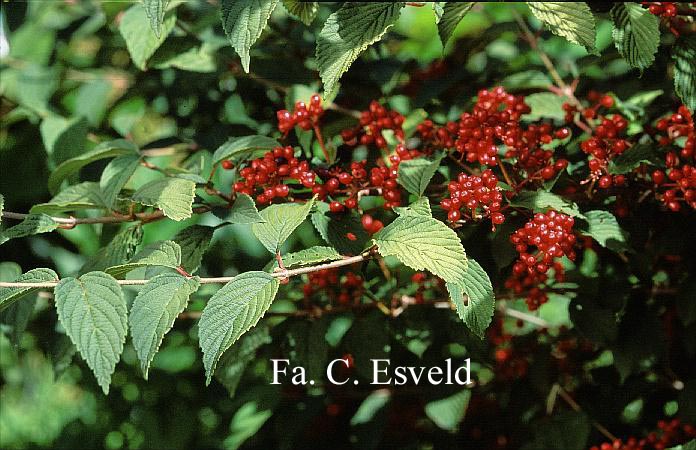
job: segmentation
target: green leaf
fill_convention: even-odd
[[[50,232],[56,229],[59,224],[46,214],[29,214],[23,221],[16,225],[6,229],[0,232],[0,245],[12,239],[20,238],[37,234]]]
[[[0,303],[0,320],[3,323],[12,327],[9,337],[11,342],[16,349],[19,346],[22,335],[34,310],[36,302],[36,296],[34,296],[21,302],[15,302],[5,308]],[[10,282],[14,281],[22,275],[21,267],[17,264],[13,262],[0,262],[0,281]]]
[[[673,447],[671,447],[666,450],[696,450],[696,439],[693,439],[687,443]]]
[[[39,290],[41,288],[21,287],[14,287],[10,288],[0,288],[0,312],[24,296],[29,295]],[[45,268],[37,268],[27,272],[10,281],[27,283],[36,282],[56,281],[60,278],[53,270]]]
[[[206,384],[209,384],[220,356],[243,334],[256,324],[269,308],[277,292],[280,282],[265,272],[254,271],[241,274],[234,278],[211,297],[202,314],[199,324],[199,342],[204,355],[203,361],[206,371]]]
[[[375,415],[387,405],[391,398],[391,392],[385,389],[382,389],[371,392],[363,401],[356,412],[351,419],[350,425],[354,426],[371,422]]]
[[[251,224],[264,222],[264,218],[259,213],[253,199],[248,195],[240,192],[237,197],[228,214],[224,218],[225,222],[240,224]]]
[[[150,25],[156,37],[159,39],[162,34],[162,27],[164,22],[165,14],[169,0],[143,0],[143,5],[146,14],[150,22]]]
[[[50,175],[48,181],[48,187],[50,192],[54,194],[58,191],[63,180],[70,175],[76,173],[83,167],[95,161],[102,159],[125,155],[138,155],[138,148],[133,143],[122,139],[112,141],[104,142],[98,145],[92,150],[83,154],[67,160],[61,163]]]
[[[640,166],[643,163],[647,163],[655,165],[661,164],[662,162],[655,146],[650,144],[635,144],[617,157],[609,162],[608,169],[608,173],[616,175],[629,173]]]
[[[234,397],[237,387],[248,364],[255,359],[257,350],[264,345],[272,341],[268,327],[259,325],[242,336],[237,344],[224,353],[220,359],[215,374],[215,378],[227,389],[230,396]]]
[[[540,212],[544,213],[551,209],[571,216],[580,218],[584,217],[580,212],[578,206],[574,203],[547,191],[540,190],[538,191],[524,191],[514,197],[510,202],[511,206],[527,208],[535,212]]]
[[[279,0],[222,0],[221,5],[221,16],[223,28],[232,46],[240,56],[241,62],[245,72],[249,73],[250,53],[250,48],[257,41],[266,25]]]
[[[567,97],[562,97],[550,92],[543,92],[531,94],[525,97],[525,102],[531,109],[530,113],[524,115],[523,118],[529,121],[537,121],[540,119],[545,118],[557,120],[561,121],[564,120],[565,112],[562,107],[563,103],[567,101]]]
[[[495,309],[495,298],[491,282],[485,271],[475,260],[469,258],[464,283],[447,283],[447,288],[452,300],[456,307],[458,315],[471,331],[477,336],[483,340],[485,332],[491,322]]]
[[[438,31],[443,48],[446,46],[457,26],[464,17],[474,5],[476,2],[447,2],[444,6],[441,17],[437,21]]]
[[[31,208],[30,212],[34,214],[54,214],[63,213],[67,211],[73,211],[87,209],[104,209],[104,203],[101,192],[97,183],[93,182],[83,182],[66,188],[60,192],[48,202],[35,205]]]
[[[216,150],[213,156],[213,163],[218,164],[224,160],[232,159],[236,160],[243,159],[255,152],[259,151],[266,152],[276,147],[281,147],[280,143],[276,140],[263,135],[251,135],[249,136],[237,137],[231,138]]]
[[[441,163],[442,156],[432,161],[422,158],[413,159],[404,161],[399,164],[397,181],[409,192],[418,196],[422,196],[430,181]]]
[[[400,216],[374,236],[374,241],[378,247],[379,253],[383,256],[395,256],[404,264],[415,270],[427,270],[448,282],[461,283],[467,279],[467,258],[463,247],[456,233],[442,222],[426,216],[412,215],[414,216]]]
[[[104,203],[108,207],[113,209],[118,195],[140,164],[140,157],[135,155],[128,155],[118,157],[111,161],[102,172],[99,184],[101,190]]]
[[[4,210],[4,197],[1,193],[0,196],[0,223],[2,223],[2,214]]]
[[[193,273],[199,268],[203,256],[208,249],[215,230],[213,227],[198,225],[193,225],[178,232],[172,239],[175,242],[181,247],[181,266],[189,273]]]
[[[420,197],[408,206],[406,207],[395,207],[394,211],[401,216],[412,215],[419,215],[423,216],[432,217],[432,212],[428,197]]]
[[[380,40],[386,32],[397,20],[404,2],[346,2],[335,12],[330,15],[317,38],[316,58],[325,93],[332,93],[335,89],[338,81],[360,54],[370,45]]]
[[[80,273],[86,273],[92,271],[104,271],[109,268],[127,263],[133,257],[137,247],[141,243],[143,236],[142,225],[136,225],[127,228],[118,233],[106,246],[102,248],[88,259],[80,270]]]
[[[286,268],[315,264],[323,262],[333,261],[342,259],[342,257],[333,247],[319,246],[314,246],[297,252],[296,252],[283,255],[283,261]]]
[[[55,300],[59,321],[85,361],[93,372],[104,393],[108,394],[111,377],[122,352],[127,332],[127,306],[120,287],[114,278],[104,272],[89,272],[76,279],[71,277],[62,279],[55,288]]]
[[[181,247],[175,242],[166,240],[152,243],[146,246],[131,259],[128,263],[110,267],[105,271],[109,274],[117,278],[121,278],[130,271],[140,267],[155,266],[166,267],[175,269],[181,265]]]
[[[319,7],[318,2],[310,1],[288,0],[283,0],[283,4],[286,10],[292,15],[300,19],[307,26],[311,25],[317,14]]]
[[[696,112],[696,36],[688,36],[684,35],[679,38],[673,47],[672,56],[675,62],[674,71],[674,83],[675,89],[682,101],[692,113]]]
[[[425,405],[425,413],[438,427],[444,430],[452,432],[456,430],[459,424],[464,418],[471,396],[471,390],[463,390],[451,396],[430,402]]]
[[[195,277],[189,279],[177,274],[160,274],[149,280],[135,298],[130,312],[129,321],[133,344],[141,364],[141,368],[147,380],[149,367],[163,340],[164,336],[172,327],[177,316],[186,308],[190,295],[197,291],[200,285],[199,278]]]
[[[84,149],[88,130],[88,123],[84,118],[80,117],[73,118],[69,120],[58,116],[49,116],[41,122],[40,131],[45,148],[50,158],[50,162],[54,165],[60,164],[64,161],[82,154]]]
[[[337,250],[340,254],[353,255],[360,253],[365,247],[369,239],[369,235],[364,229],[358,214],[351,212],[345,212],[336,214],[329,212],[327,203],[323,202],[317,202],[317,211],[312,214],[311,219],[314,226],[324,240]],[[348,238],[349,234],[356,239]]]
[[[569,41],[584,46],[591,53],[595,53],[595,39],[596,35],[595,26],[595,19],[588,5],[584,2],[526,2],[533,15],[542,22],[545,23],[554,34],[564,37]]]
[[[126,46],[134,64],[141,70],[145,70],[149,59],[166,39],[169,34],[174,28],[176,21],[176,17],[173,10],[165,14],[159,28],[160,32],[159,37],[150,25],[151,21],[148,17],[146,5],[140,4],[135,4],[124,13],[119,24],[119,30],[126,43]]]
[[[614,215],[607,211],[599,210],[593,210],[585,213],[585,219],[588,225],[587,227],[581,227],[586,235],[590,236],[603,246],[618,251],[626,248],[626,237],[617,220]]]
[[[195,195],[196,185],[193,181],[180,178],[167,177],[150,182],[139,188],[133,195],[132,200],[136,202],[161,209],[164,215],[176,221],[180,221],[192,217],[192,206]]]
[[[637,3],[627,2],[620,2],[615,4],[611,11],[614,27],[612,31],[612,35],[616,48],[626,61],[633,67],[642,70],[653,64],[660,41],[659,18]]]
[[[303,205],[293,203],[272,205],[262,210],[260,214],[265,222],[261,223],[254,223],[252,226],[252,232],[271,253],[276,254],[280,247],[300,224],[304,221],[314,205],[314,197]]]

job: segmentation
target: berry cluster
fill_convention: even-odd
[[[483,165],[494,166],[498,164],[498,144],[501,143],[513,148],[519,144],[516,140],[519,135],[519,121],[522,115],[530,112],[529,106],[525,104],[523,96],[516,96],[509,94],[500,86],[490,90],[479,90],[477,101],[473,108],[472,112],[465,112],[461,114],[455,147],[465,157],[468,162],[478,162]]]
[[[326,269],[308,274],[308,280],[303,287],[303,293],[306,299],[309,299],[316,294],[325,293],[331,302],[336,301],[341,305],[346,305],[352,302],[358,302],[362,296],[363,292],[363,280],[361,276],[349,271],[341,276],[337,267],[332,269]]]
[[[661,146],[674,145],[676,140],[681,137],[685,137],[683,148],[679,152],[669,151],[666,156],[665,163],[668,168],[667,174],[661,170],[655,170],[652,174],[652,179],[655,185],[668,189],[657,196],[671,211],[679,211],[684,203],[696,210],[696,164],[694,164],[694,147],[696,143],[696,131],[692,116],[686,107],[681,106],[676,113],[667,118],[658,121],[656,127],[658,131],[668,133],[657,140]]]
[[[448,184],[449,196],[441,201],[442,208],[448,212],[448,219],[454,223],[462,218],[461,208],[465,208],[464,217],[468,219],[477,219],[489,216],[494,226],[503,223],[505,219],[504,215],[500,212],[503,195],[498,185],[498,180],[491,170],[487,169],[479,176],[460,173],[457,181],[452,181]]]
[[[609,162],[630,147],[631,143],[622,137],[628,126],[628,122],[621,114],[613,114],[607,117],[600,112],[600,108],[611,108],[614,104],[614,100],[611,96],[601,94],[595,91],[590,91],[587,98],[593,104],[582,110],[582,116],[593,128],[593,133],[591,137],[581,143],[580,148],[592,158],[587,163],[590,170],[589,180],[597,181],[600,188],[605,189],[615,186],[623,186],[626,181],[625,175],[609,175],[607,169]],[[573,106],[564,103],[566,114],[566,121],[573,121],[577,109]]]
[[[382,221],[375,219],[369,214],[364,214],[361,218],[361,222],[364,229],[370,234],[374,234],[381,230],[384,226]]]
[[[641,2],[642,6],[647,6],[650,13],[657,16],[665,17],[669,18],[677,16],[677,9],[676,2]]]
[[[495,367],[496,377],[503,381],[515,380],[525,376],[529,368],[529,348],[516,348],[513,341],[513,335],[505,330],[503,318],[496,317],[488,330],[488,337],[494,347],[493,356],[496,365]]]
[[[537,213],[532,220],[526,223],[524,227],[517,230],[511,235],[510,239],[520,256],[513,266],[512,275],[506,282],[505,286],[513,290],[517,294],[527,291],[526,302],[530,310],[534,310],[547,301],[548,297],[545,291],[540,285],[547,282],[549,269],[554,269],[554,280],[563,281],[564,271],[558,259],[566,255],[571,261],[577,257],[573,248],[576,242],[576,237],[573,233],[574,218],[552,210],[545,214]]]
[[[296,102],[292,113],[286,110],[280,110],[276,113],[278,121],[278,128],[281,133],[286,134],[296,126],[306,131],[312,129],[318,122],[324,111],[321,105],[321,98],[317,93],[311,96],[309,107],[302,101]]]
[[[377,101],[371,101],[368,111],[362,111],[359,120],[359,125],[354,128],[343,130],[341,134],[343,140],[346,145],[353,146],[358,144],[365,145],[374,144],[377,148],[382,149],[387,148],[387,142],[383,134],[383,130],[392,130],[396,138],[399,142],[403,142],[404,134],[402,127],[404,120],[404,116],[397,112],[388,110]]]
[[[420,139],[422,148],[424,153],[428,154],[437,149],[449,149],[454,147],[459,126],[457,122],[447,122],[446,126],[437,127],[432,120],[428,119],[417,125],[416,133]]]
[[[540,178],[544,180],[549,180],[553,178],[568,166],[568,161],[564,159],[553,160],[554,153],[550,150],[544,149],[541,145],[551,143],[554,137],[558,139],[567,139],[570,135],[570,129],[562,128],[554,131],[549,123],[537,125],[532,124],[525,130],[519,129],[516,137],[510,136],[507,141],[508,149],[505,154],[506,159],[516,158],[515,169],[519,171],[524,171],[525,178],[529,179]]]
[[[286,198],[290,193],[290,186],[283,182],[291,179],[299,181],[304,188],[312,188],[315,184],[315,173],[311,170],[307,161],[301,161],[294,156],[294,149],[289,146],[284,147],[277,147],[267,153],[261,158],[256,159],[239,171],[241,179],[233,184],[233,188],[235,192],[248,194],[252,196],[259,192],[255,200],[260,204],[269,204],[276,198]]]
[[[677,418],[670,421],[662,420],[658,422],[656,431],[650,432],[645,438],[639,439],[635,437],[628,438],[625,442],[621,439],[617,439],[611,443],[607,442],[598,446],[594,446],[589,450],[661,450],[684,443],[696,437],[696,427],[688,424],[682,424]]]

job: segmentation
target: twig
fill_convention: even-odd
[[[85,224],[96,224],[119,223],[140,221],[149,223],[158,220],[163,219],[165,216],[161,209],[156,211],[147,213],[138,213],[130,215],[118,215],[98,217],[77,218],[73,217],[66,218],[64,217],[51,217],[52,220],[59,224],[72,227],[76,225]],[[12,212],[3,210],[1,216],[6,219],[23,220],[27,218],[30,214]],[[210,206],[199,206],[192,209],[193,213],[200,214],[210,211]]]
[[[273,278],[287,278],[299,275],[350,265],[372,258],[373,252],[369,251],[357,256],[347,257],[340,260],[314,266],[303,267],[295,269],[278,271],[268,274]],[[60,280],[55,281],[37,282],[0,282],[0,287],[7,288],[51,288],[56,286]],[[213,277],[211,278],[199,278],[200,284],[224,284],[229,282],[235,277]],[[137,286],[146,284],[150,279],[133,279],[131,280],[115,280],[119,285],[128,286]]]
[[[552,412],[553,406],[555,403],[555,394],[559,395],[575,412],[582,412],[582,408],[580,406],[561,386],[556,383],[553,386],[547,401],[547,413]],[[617,440],[617,437],[611,433],[608,429],[599,423],[591,419],[591,424],[603,435],[612,442]],[[551,411],[548,410],[549,406],[551,407]]]

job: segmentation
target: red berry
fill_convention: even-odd
[[[344,210],[344,206],[340,203],[336,201],[332,201],[331,203],[330,201],[329,207],[330,211],[336,213],[340,212]]]
[[[222,161],[221,165],[224,170],[230,170],[234,168],[235,166],[233,162],[229,160],[225,160],[223,161]]]

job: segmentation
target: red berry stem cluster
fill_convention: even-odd
[[[618,439],[612,442],[606,442],[598,446],[594,446],[589,450],[664,450],[679,444],[683,444],[696,437],[696,427],[689,424],[682,424],[679,419],[674,419],[670,421],[660,420],[657,424],[657,430],[651,432],[644,438],[629,437],[626,441]]]
[[[402,128],[404,121],[404,116],[397,112],[389,110],[376,101],[372,101],[369,106],[369,109],[360,113],[359,124],[354,128],[343,130],[341,134],[344,143],[349,146],[374,144],[378,149],[385,149],[387,146],[387,142],[383,134],[383,130],[392,130],[397,140],[402,143],[404,139],[404,132]]]
[[[306,131],[310,130],[317,124],[324,113],[324,109],[321,105],[321,98],[317,93],[311,96],[309,107],[302,101],[295,102],[293,113],[286,110],[279,110],[276,114],[278,122],[278,128],[281,133],[286,134],[296,126]]]
[[[652,174],[652,181],[661,189],[657,196],[671,211],[679,211],[684,203],[696,210],[696,165],[694,161],[694,148],[696,144],[696,131],[692,115],[685,106],[681,106],[676,113],[667,118],[659,120],[656,125],[657,130],[667,134],[657,139],[660,146],[675,146],[678,138],[685,137],[684,144],[680,151],[671,150],[666,154],[665,163],[668,169],[666,174],[661,170],[655,170]]]
[[[675,17],[677,14],[677,9],[676,2],[641,2],[642,6],[647,6],[650,13],[657,16],[666,17]]]
[[[689,18],[681,16],[693,16],[696,12],[695,5],[693,2],[689,3],[667,2],[640,2],[643,6],[647,7],[650,13],[661,18],[663,22],[675,36],[679,36],[685,32],[694,32],[688,26],[694,22]]]
[[[563,281],[564,271],[559,259],[566,255],[570,260],[574,260],[576,256],[574,249],[576,237],[573,233],[574,219],[567,215],[551,210],[545,214],[537,213],[532,220],[526,223],[524,227],[517,230],[511,235],[510,239],[519,255],[518,260],[514,263],[511,277],[506,281],[505,286],[511,289],[517,294],[527,292],[526,302],[530,310],[535,310],[542,304],[549,300],[544,285],[548,280],[547,272],[552,268],[554,272],[554,280]]]
[[[255,197],[257,202],[262,205],[269,204],[276,198],[285,198],[289,196],[291,185],[284,182],[291,180],[297,180],[303,188],[313,188],[315,184],[315,173],[311,170],[308,161],[301,161],[294,156],[294,149],[290,146],[277,147],[267,153],[261,158],[253,160],[239,171],[241,179],[234,183],[233,190],[238,193],[244,193]],[[293,186],[298,186],[296,182]]]
[[[363,280],[361,276],[349,271],[341,275],[338,268],[332,268],[310,273],[308,275],[308,281],[303,286],[303,292],[305,299],[309,300],[314,296],[322,293],[326,295],[331,302],[336,302],[341,305],[346,305],[359,302],[364,292],[363,284]]]
[[[479,176],[460,173],[457,181],[451,181],[448,185],[449,197],[442,200],[441,205],[444,210],[448,211],[448,219],[452,222],[456,222],[463,217],[467,219],[475,220],[489,216],[494,226],[503,223],[505,219],[504,215],[500,212],[503,196],[498,184],[498,179],[491,170],[487,169]],[[464,215],[461,214],[464,208]]]

